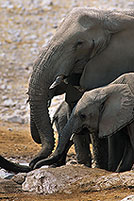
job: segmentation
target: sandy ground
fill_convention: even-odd
[[[96,200],[105,201],[120,200],[129,195],[130,195],[134,194],[134,189],[121,188],[115,189],[106,190],[99,192],[82,192],[78,194],[77,192],[72,194],[65,194],[43,195],[36,195],[34,194],[21,192],[21,189],[9,182],[8,183],[4,182],[0,188],[0,200],[11,201],[18,201],[16,200],[23,201],[32,201],[51,200],[53,201],[58,200],[83,201],[98,201]],[[1,154],[7,158],[23,159],[24,160],[29,162],[34,155],[39,151],[40,147],[40,146],[34,143],[30,135],[29,126],[30,125],[25,125],[12,123],[4,122],[0,121],[0,154]],[[74,152],[73,148],[72,148],[69,153],[69,157],[71,157],[71,155],[75,153]]]

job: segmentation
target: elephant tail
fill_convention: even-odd
[[[15,173],[24,172],[28,172],[32,170],[29,166],[22,165],[15,163],[9,161],[0,155],[0,167],[8,171],[14,172]]]

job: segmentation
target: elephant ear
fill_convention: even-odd
[[[102,113],[100,117],[99,124],[99,133],[98,133],[100,138],[109,136],[114,134],[119,130],[124,127],[128,124],[133,120],[134,120],[134,96],[131,91],[127,84],[116,84],[114,85],[110,85],[106,87],[104,89],[107,95],[106,94],[107,97],[103,104],[103,109]]]

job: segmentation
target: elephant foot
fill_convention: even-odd
[[[33,169],[34,169],[35,164],[40,160],[43,158],[41,158],[37,156],[38,157],[35,156],[33,160],[32,158],[32,160],[29,164],[30,168]]]
[[[59,153],[55,151],[51,156],[47,158],[43,158],[43,160],[40,156],[38,157],[37,157],[31,161],[30,166],[30,168],[32,164],[32,168],[35,169],[42,167],[44,165],[49,165],[50,167],[50,164],[52,168],[52,166],[54,167],[58,167],[66,164],[66,159],[67,153],[71,146],[72,146],[73,142],[71,139],[67,144],[67,145],[64,152],[61,154],[59,154]]]
[[[48,165],[51,167],[59,167],[66,164],[66,154],[63,155],[63,157],[62,155],[58,161],[56,159],[56,162],[52,160],[52,162],[51,159],[52,156],[49,158],[43,156],[44,155],[39,155],[35,156],[35,158],[31,161],[29,165],[31,167],[29,168],[35,169],[39,168],[44,165]],[[50,161],[50,165],[49,162],[47,164],[47,162],[43,162],[43,161],[47,161],[48,158],[48,161],[49,161],[50,158],[51,163]]]
[[[65,165],[66,165],[66,160],[67,154],[70,148],[73,144],[73,143],[72,139],[71,141],[68,142],[70,143],[68,143],[65,151],[61,157],[57,162],[52,164],[52,165],[49,166],[51,167],[59,167]]]
[[[51,165],[49,166],[53,168],[59,167],[65,165],[66,165],[66,160],[64,161],[59,161]]]
[[[90,167],[91,169],[92,160],[91,162],[91,157],[86,157],[86,160],[84,157],[82,160],[82,156],[79,160],[79,158],[77,158],[77,162],[80,164],[82,164],[86,166],[86,167]]]
[[[33,169],[36,164],[37,163],[41,160],[47,158],[52,152],[53,151],[47,148],[42,148],[40,152],[32,159],[29,165],[31,169],[32,168]]]
[[[58,167],[62,166],[66,164],[66,159],[67,153],[65,153],[57,162],[52,164],[52,165],[49,166],[51,167]]]

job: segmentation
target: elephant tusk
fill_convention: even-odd
[[[70,138],[70,141],[74,139],[73,138],[75,134],[76,133],[73,133]]]
[[[64,79],[64,75],[61,75],[57,76],[55,80],[49,88],[50,89],[52,89],[59,85],[63,80]]]
[[[69,84],[67,79],[65,79],[63,80],[65,84]]]

